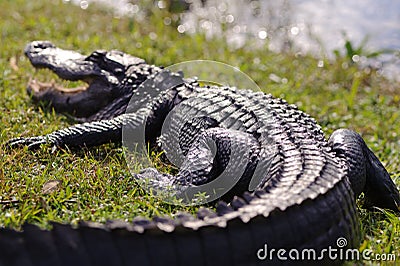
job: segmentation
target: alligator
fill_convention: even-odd
[[[134,175],[139,180],[147,180],[156,188],[167,188],[178,196],[216,180],[223,174],[236,180],[230,190],[214,202],[214,208],[201,207],[195,216],[182,211],[171,216],[150,218],[135,217],[132,222],[113,220],[102,224],[83,220],[77,227],[53,222],[51,230],[45,230],[31,224],[24,224],[21,231],[5,228],[0,228],[0,265],[245,265],[302,263],[313,264],[341,264],[345,259],[339,252],[359,248],[361,236],[356,200],[358,195],[364,193],[364,206],[368,208],[375,206],[399,212],[400,200],[399,192],[383,165],[357,133],[348,129],[338,129],[327,139],[314,119],[286,101],[268,94],[225,86],[203,86],[194,78],[185,78],[182,73],[165,71],[162,67],[147,64],[144,60],[119,51],[98,50],[87,56],[73,51],[60,49],[48,41],[33,41],[26,46],[25,53],[34,67],[50,69],[62,79],[86,81],[87,86],[73,89],[65,89],[56,84],[30,80],[27,90],[34,100],[48,102],[55,110],[76,118],[79,123],[42,136],[14,138],[6,143],[11,150],[25,145],[32,150],[48,145],[54,148],[67,147],[75,149],[122,141],[125,128],[132,132],[143,130],[145,142],[169,152],[182,149],[183,159],[178,173],[162,173],[151,167]],[[162,131],[162,125],[168,119],[171,131]],[[337,251],[333,258],[326,255],[329,247]]]

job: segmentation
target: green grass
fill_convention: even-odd
[[[308,55],[276,54],[264,49],[253,50],[251,44],[242,49],[230,50],[222,40],[207,40],[201,35],[188,36],[177,33],[175,21],[171,26],[164,26],[163,18],[170,15],[166,11],[150,10],[145,21],[141,22],[127,18],[116,19],[110,12],[91,6],[86,10],[58,1],[41,1],[3,0],[0,12],[0,32],[1,36],[0,65],[0,144],[13,137],[44,134],[68,125],[69,121],[66,117],[56,114],[47,108],[34,106],[25,92],[26,81],[34,74],[48,80],[48,71],[36,73],[22,53],[25,44],[33,40],[46,39],[63,48],[76,49],[83,53],[89,53],[96,49],[118,49],[146,59],[150,63],[166,66],[187,60],[202,59],[216,60],[238,67],[255,80],[264,91],[285,99],[316,118],[328,136],[335,129],[346,127],[360,132],[370,147],[382,161],[399,187],[400,183],[400,110],[400,84],[380,77],[374,69],[359,69],[356,64],[351,64],[345,56],[339,57],[333,62],[324,59],[324,67],[317,67],[318,60]],[[21,149],[7,151],[0,145],[0,225],[17,229],[26,222],[48,227],[48,221],[75,223],[80,220],[104,221],[116,218],[130,220],[137,215],[149,217],[156,215],[173,213],[177,208],[166,204],[146,194],[131,177],[125,162],[120,146],[112,144],[76,152],[61,150],[51,153],[49,148],[44,147],[36,153]],[[400,218],[380,209],[373,212],[360,209],[364,241],[360,249],[369,248],[375,253],[394,252],[400,257]],[[50,180],[59,180],[54,192],[46,193],[43,189]],[[271,74],[281,77],[284,82],[270,79]]]

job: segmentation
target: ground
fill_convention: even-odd
[[[34,154],[24,149],[6,151],[2,144],[12,137],[44,134],[70,124],[71,120],[54,112],[44,105],[37,107],[30,100],[25,91],[27,81],[33,75],[43,80],[51,80],[53,76],[47,71],[35,71],[23,55],[23,46],[33,40],[50,40],[61,48],[76,49],[86,54],[96,49],[118,49],[146,59],[150,63],[166,66],[187,60],[202,59],[216,60],[238,67],[256,81],[264,91],[285,99],[316,118],[328,136],[334,129],[346,127],[361,133],[367,143],[382,161],[398,186],[400,186],[400,110],[400,83],[383,79],[375,69],[361,69],[343,54],[334,60],[320,59],[307,55],[300,55],[290,51],[280,54],[273,53],[263,48],[254,51],[250,44],[241,49],[233,50],[228,48],[222,40],[208,40],[202,35],[192,36],[181,34],[175,29],[179,24],[172,19],[172,25],[164,25],[164,18],[172,14],[158,9],[149,9],[146,20],[140,22],[132,18],[115,18],[111,12],[90,6],[87,10],[59,1],[14,1],[2,1],[0,28],[1,39],[0,62],[0,225],[19,229],[24,222],[34,223],[49,228],[48,221],[75,223],[79,220],[89,220],[103,222],[109,219],[119,218],[129,220],[138,215],[150,217],[156,215],[173,213],[177,208],[159,201],[139,188],[129,173],[120,146],[112,144],[76,152],[61,150],[52,153],[49,148],[44,147]],[[395,253],[400,261],[400,219],[394,215],[382,210],[366,211],[360,208],[360,213],[364,240],[360,249],[370,248],[373,253]],[[77,85],[69,83],[63,85],[72,86]],[[157,158],[152,158],[159,165]]]

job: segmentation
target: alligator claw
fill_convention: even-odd
[[[38,140],[37,140],[29,144],[28,145],[28,150],[35,150],[39,148],[41,148],[39,147],[43,144],[47,144],[47,143],[46,139],[40,139]]]
[[[20,146],[24,145],[25,141],[25,138],[19,137],[18,138],[14,138],[6,142],[5,145],[6,147],[11,149],[16,148]]]
[[[42,144],[46,144],[48,143],[47,139],[43,136],[39,136],[35,137],[31,137],[27,138],[20,137],[9,140],[6,144],[7,147],[11,149],[19,148],[25,146],[29,147],[28,148],[28,150],[35,150],[39,148]]]

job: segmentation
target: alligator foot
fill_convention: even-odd
[[[336,153],[338,157],[342,158],[348,170],[348,177],[351,183],[352,188],[356,195],[359,195],[363,191],[365,195],[364,207],[370,207],[375,206],[383,208],[387,208],[397,212],[400,211],[400,196],[395,184],[386,170],[379,160],[367,146],[361,136],[356,132],[346,129],[339,129],[332,134],[328,142]]]
[[[255,169],[255,162],[260,149],[259,144],[255,138],[247,133],[216,127],[207,129],[201,132],[196,140],[191,146],[186,155],[177,175],[172,175],[158,172],[155,168],[148,168],[141,171],[135,178],[145,181],[142,183],[154,192],[154,194],[162,194],[169,197],[176,197],[184,201],[184,203],[191,204],[193,200],[197,205],[201,199],[206,202],[214,201],[218,199],[231,200],[234,195],[231,191],[238,191],[242,193],[249,188],[250,179]],[[204,198],[199,198],[199,195]]]
[[[12,139],[7,142],[6,143],[6,147],[13,149],[14,148],[25,146],[27,146],[29,150],[34,150],[40,147],[40,145],[49,143],[45,136],[38,136],[36,137],[32,137],[26,138],[20,137]]]

